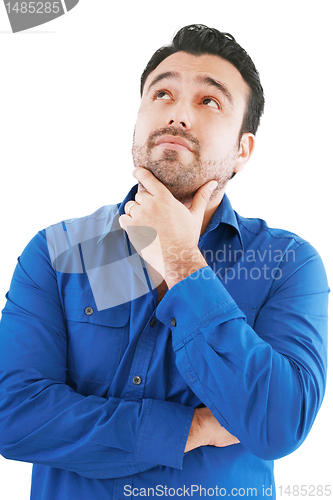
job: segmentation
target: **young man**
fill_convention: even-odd
[[[264,220],[243,218],[234,212],[224,191],[229,179],[243,168],[251,155],[264,103],[263,91],[253,62],[232,36],[200,25],[192,25],[179,30],[171,45],[156,52],[142,75],[142,98],[133,142],[136,184],[121,204],[101,208],[91,216],[64,221],[38,233],[24,250],[14,274],[1,324],[0,367],[0,451],[6,458],[34,462],[31,499],[120,499],[133,496],[238,496],[274,497],[273,460],[292,452],[305,440],[322,402],[326,377],[327,281],[321,259],[311,245],[292,233],[268,228]]]

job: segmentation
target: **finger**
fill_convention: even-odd
[[[129,216],[125,215],[121,215],[118,220],[118,222],[121,228],[126,231],[126,230],[128,223],[131,219]]]
[[[152,196],[162,193],[166,193],[164,192],[170,193],[168,189],[148,170],[142,167],[138,167],[134,170],[133,175],[143,186]]]
[[[124,207],[125,214],[130,217],[133,217],[133,211],[136,210],[139,205],[138,202],[134,201],[135,200],[131,200],[127,202]]]
[[[137,192],[135,196],[135,201],[141,205],[147,200],[149,200],[153,197],[152,196],[148,191],[140,191],[142,192]]]
[[[190,209],[192,213],[198,216],[204,216],[204,213],[212,193],[217,186],[218,185],[217,181],[210,181],[204,185],[198,190],[193,199]]]
[[[121,228],[127,232],[128,232],[128,228],[131,227],[135,225],[135,222],[132,217],[126,214],[119,216],[118,222]]]
[[[145,192],[149,193],[148,192],[144,186],[139,182],[138,183],[138,192]]]

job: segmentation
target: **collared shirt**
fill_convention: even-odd
[[[33,463],[31,500],[117,500],[139,496],[180,496],[203,497],[238,496],[275,497],[273,460],[293,452],[303,441],[311,428],[323,398],[326,378],[327,312],[328,286],[322,261],[311,245],[292,233],[268,227],[264,220],[243,218],[234,212],[226,194],[200,239],[199,248],[208,264],[168,290],[161,302],[145,262],[133,247],[118,221],[126,202],[135,198],[136,184],[121,204],[103,207],[90,216],[64,221],[39,232],[29,243],[18,260],[3,313],[0,332],[0,452],[6,458]],[[203,405],[208,407],[221,425],[238,438],[240,443],[226,447],[202,446],[184,454],[194,409]]]

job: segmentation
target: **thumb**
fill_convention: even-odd
[[[199,188],[194,197],[191,205],[190,210],[193,214],[202,215],[203,216],[208,203],[210,199],[212,193],[218,185],[217,181],[210,181],[204,185]]]

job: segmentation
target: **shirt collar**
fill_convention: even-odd
[[[133,200],[133,202],[138,189],[138,183],[131,188],[131,189],[122,202],[117,205],[118,211],[115,216],[111,217],[111,218],[106,220],[103,232],[99,239],[97,243],[99,243],[104,239],[106,235],[112,231],[119,230],[121,229],[119,222],[119,217],[125,214],[125,208],[124,210],[125,205],[128,201]]]
[[[242,247],[243,249],[243,243],[236,214],[232,207],[229,199],[225,193],[223,198],[213,215],[204,233],[201,235],[200,240],[206,236],[209,232],[214,230],[220,223],[232,226],[236,231]],[[120,230],[120,226],[118,221],[120,216],[125,214],[125,206],[128,201],[132,200],[134,201],[138,188],[138,184],[136,184],[130,190],[123,201],[118,206],[118,211],[117,215],[111,218],[106,224],[103,233],[99,238],[98,243],[111,231]]]
[[[200,239],[202,239],[210,232],[217,228],[221,223],[231,226],[236,230],[242,249],[244,249],[243,244],[242,238],[236,214],[232,207],[229,199],[225,193],[221,202],[215,211],[205,231],[201,236]]]

